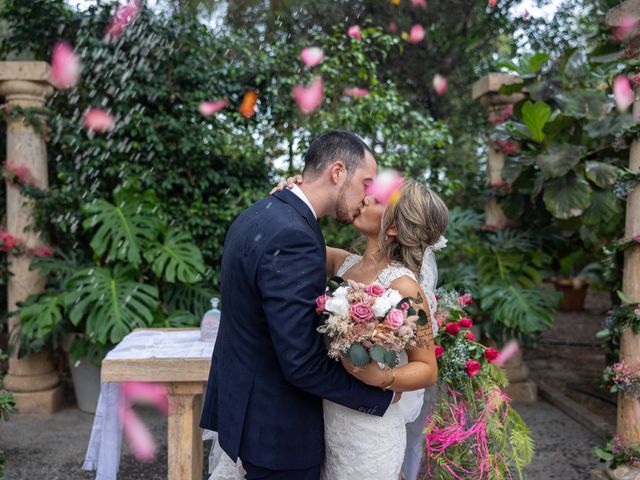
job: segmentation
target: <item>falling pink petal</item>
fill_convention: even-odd
[[[448,87],[448,83],[447,78],[439,74],[435,74],[432,83],[434,88],[438,95],[444,95],[447,91]]]
[[[361,97],[369,95],[369,90],[361,88],[345,88],[343,92],[344,96],[357,97]]]
[[[367,194],[372,196],[379,202],[384,205],[391,202],[392,204],[395,198],[396,199],[404,180],[402,176],[397,171],[391,170],[384,170],[378,174],[372,183],[367,187]]]
[[[128,406],[137,403],[144,403],[154,406],[164,413],[168,413],[168,396],[166,387],[162,384],[150,382],[143,382],[132,381],[128,382],[123,382],[121,386],[121,392]]]
[[[495,8],[497,3],[497,0],[488,0],[488,7],[491,8]]]
[[[211,115],[220,111],[228,106],[228,100],[223,99],[215,102],[205,101],[201,102],[198,109],[199,112],[202,116],[207,117]]]
[[[300,110],[305,114],[311,114],[321,105],[324,99],[324,85],[321,77],[316,77],[307,88],[300,84],[295,86],[292,91],[292,95]]]
[[[99,108],[91,107],[84,116],[84,125],[88,130],[98,132],[100,133],[108,131],[114,128],[115,122],[112,116],[107,112]]]
[[[349,36],[357,40],[361,40],[362,36],[361,31],[359,26],[356,25],[354,26],[349,27],[348,32],[347,32]]]
[[[426,0],[411,0],[411,3],[414,8],[418,8],[418,7],[422,8],[426,8],[427,7],[427,3]]]
[[[622,42],[628,39],[631,33],[636,29],[638,22],[638,18],[628,15],[624,15],[622,18],[618,27],[615,28],[612,35],[614,40],[618,42]]]
[[[395,21],[391,21],[388,25],[388,27],[387,27],[390,33],[396,33],[398,29],[397,23]]]
[[[517,353],[519,349],[519,344],[514,340],[508,342],[499,353],[498,358],[492,363],[498,367],[502,367]]]
[[[425,33],[424,29],[421,24],[416,24],[411,27],[409,34],[409,39],[407,40],[411,43],[418,43],[424,39]]]
[[[137,415],[132,408],[126,407],[120,409],[120,412],[124,435],[136,460],[143,463],[149,463],[153,461],[157,451],[155,443],[151,434]]]
[[[633,92],[630,85],[629,79],[625,76],[622,75],[615,78],[613,84],[613,88],[614,98],[616,103],[617,109],[621,112],[625,112],[633,102]]]
[[[323,61],[324,57],[324,53],[322,49],[315,47],[309,47],[303,49],[300,54],[300,59],[309,67],[313,67],[319,64]]]
[[[51,65],[51,70],[52,82],[58,89],[66,89],[74,86],[79,79],[81,71],[81,64],[79,58],[71,46],[65,42],[58,42],[53,49]]]
[[[105,34],[108,41],[112,41],[118,38],[126,30],[127,26],[135,20],[139,14],[142,7],[142,0],[129,0],[126,4],[122,5],[117,8],[108,25]]]

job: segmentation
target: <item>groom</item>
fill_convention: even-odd
[[[324,293],[326,248],[317,218],[330,215],[342,223],[351,223],[358,214],[363,203],[366,188],[376,175],[376,162],[369,147],[353,133],[332,130],[315,140],[305,155],[304,183],[261,200],[244,211],[231,225],[225,240],[221,272],[222,316],[211,367],[200,426],[218,432],[220,446],[234,461],[239,457],[247,473],[246,479],[318,480],[324,452],[323,398],[365,413],[382,416],[392,401],[393,393],[365,385],[347,373],[340,363],[328,358],[319,332],[315,299]]]

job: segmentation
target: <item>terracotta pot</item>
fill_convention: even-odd
[[[564,311],[580,311],[584,310],[585,299],[590,283],[589,281],[577,278],[560,278],[554,277],[551,280],[556,290],[562,293],[562,298],[558,306],[558,309]]]

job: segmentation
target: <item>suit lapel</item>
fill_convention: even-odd
[[[310,209],[300,198],[288,189],[285,189],[279,192],[275,192],[273,196],[293,207],[301,216],[305,218],[308,223],[317,235],[319,241],[322,245],[323,256],[326,258],[326,251],[324,239],[320,226],[312,211]]]

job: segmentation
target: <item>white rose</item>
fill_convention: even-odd
[[[395,307],[402,299],[403,298],[398,291],[393,289],[389,289],[386,296],[391,303],[391,305]]]
[[[339,315],[343,315],[348,313],[349,309],[349,304],[345,297],[333,297],[328,299],[325,305],[325,309],[330,312]]]
[[[378,297],[375,302],[372,308],[375,316],[380,318],[385,316],[386,314],[393,306],[388,297]]]
[[[334,297],[346,298],[348,290],[348,288],[346,287],[341,286],[334,291],[333,294]]]

